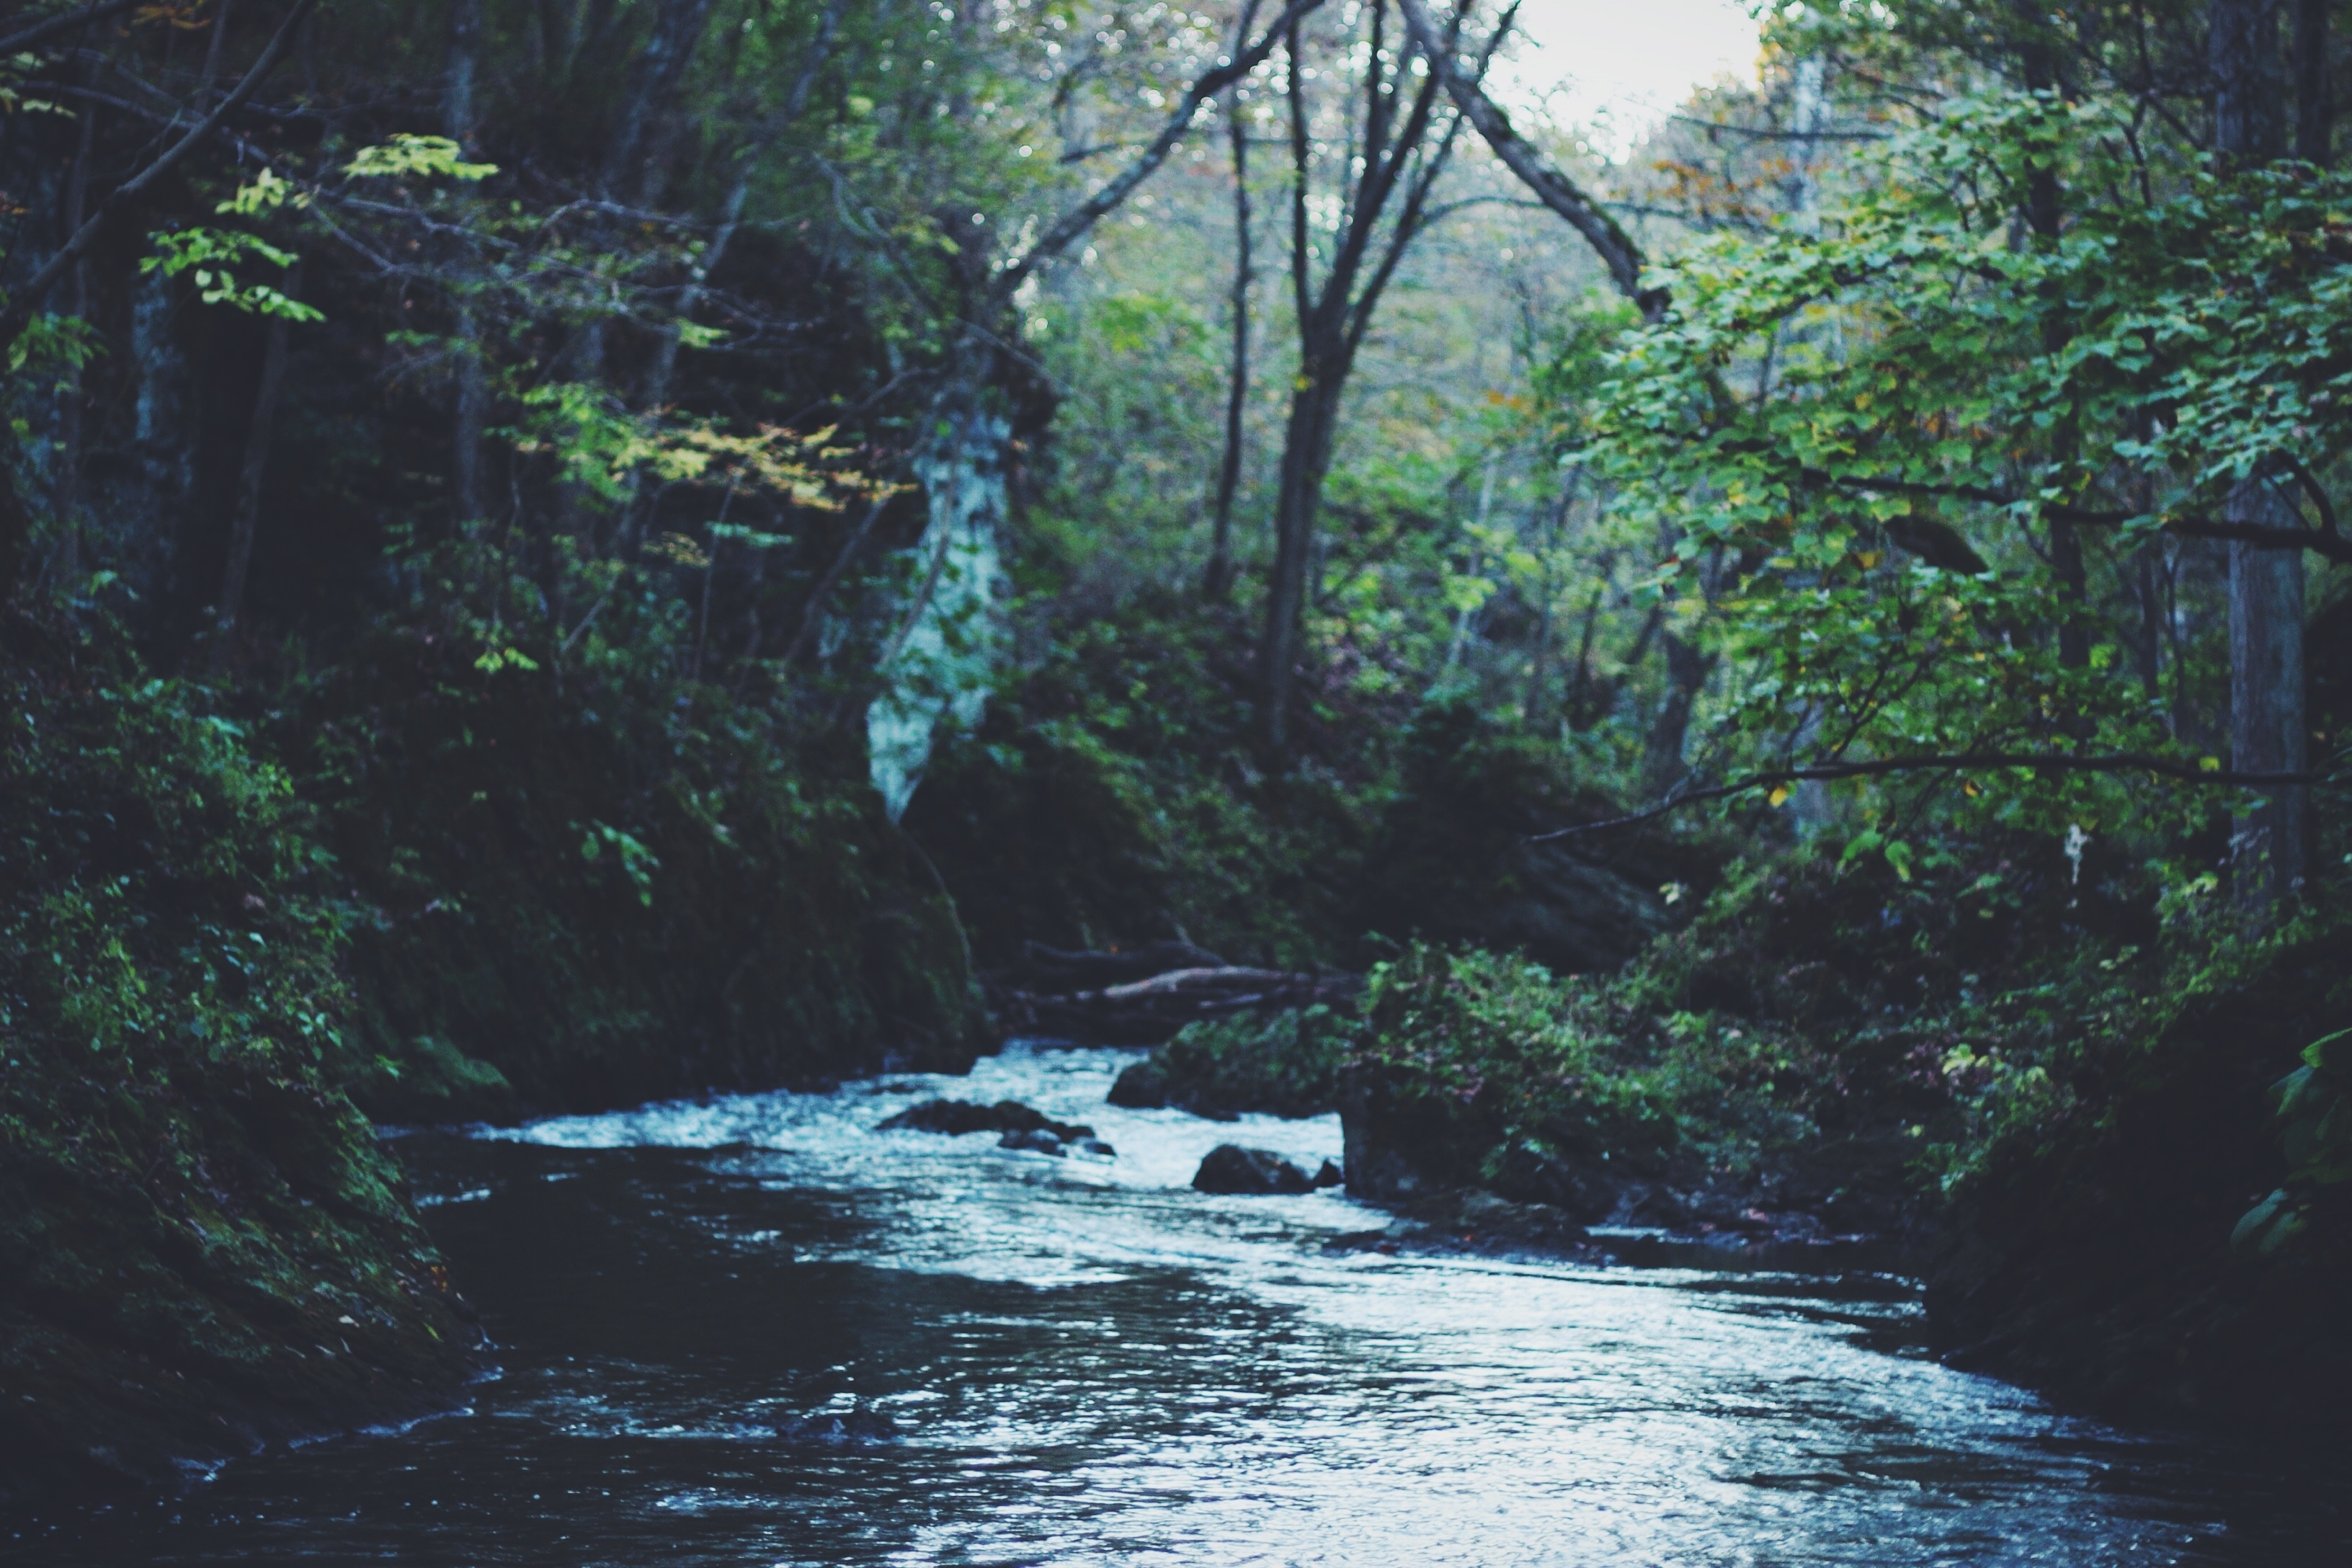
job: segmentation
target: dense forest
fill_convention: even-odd
[[[1348,1194],[1448,1233],[1478,1211],[1796,1250],[1843,1237],[1902,1246],[1940,1353],[2088,1410],[2191,1423],[2336,1423],[2352,1385],[2352,843],[2336,763],[2351,731],[2352,179],[2336,167],[2352,8],[2316,0],[1860,0],[1762,7],[1759,74],[1703,88],[1622,147],[1550,121],[1515,83],[1571,68],[1473,0],[58,0],[0,5],[0,337],[8,346],[0,489],[0,1498],[173,1477],[266,1443],[446,1408],[482,1363],[476,1306],[421,1220],[392,1125],[474,1123],[970,1066],[1017,1036],[1158,1046],[1125,1094],[1217,1113],[1341,1113]]]

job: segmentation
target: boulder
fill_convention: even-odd
[[[1203,1160],[1192,1184],[1196,1191],[1223,1194],[1259,1195],[1304,1194],[1314,1189],[1314,1183],[1294,1164],[1270,1151],[1249,1149],[1232,1144],[1222,1144],[1213,1149]]]
[[[1133,1063],[1120,1072],[1107,1098],[1108,1104],[1129,1109],[1161,1109],[1168,1105],[1168,1074],[1156,1058]]]

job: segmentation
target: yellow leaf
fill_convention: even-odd
[[[1791,793],[1790,788],[1784,784],[1774,787],[1769,793],[1768,799],[1770,806],[1779,807],[1788,800]]]

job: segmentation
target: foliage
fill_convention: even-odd
[[[1339,1068],[1359,1047],[1360,1031],[1351,1016],[1319,1004],[1304,1008],[1262,1015],[1248,1013],[1190,1025],[1149,1057],[1147,1065],[1163,1089],[1166,1101],[1196,1114],[1221,1117],[1256,1112],[1293,1118],[1326,1114],[1334,1109]]]
[[[614,658],[557,683],[555,650],[486,671],[467,645],[389,636],[297,696],[280,731],[366,916],[355,933],[354,968],[366,1003],[359,1023],[381,1063],[356,1085],[364,1104],[391,1115],[485,1115],[511,1106],[603,1106],[706,1086],[757,1087],[882,1067],[968,1063],[984,1026],[962,956],[956,917],[852,769],[797,748],[772,714],[707,688],[687,689],[684,709],[660,700],[675,686]],[[480,1073],[468,1060],[494,1067],[501,1081],[490,1095],[449,1076]]]
[[[943,754],[906,819],[910,832],[936,858],[989,963],[1009,962],[1021,937],[1066,944],[1108,944],[1179,934],[1235,961],[1303,964],[1342,958],[1353,935],[1350,892],[1373,818],[1391,778],[1371,702],[1335,699],[1328,763],[1284,776],[1264,769],[1250,736],[1249,675],[1234,640],[1237,617],[1164,595],[1131,603],[1118,617],[1066,628],[1037,668],[1010,677],[979,731]]]
[[[1588,985],[1560,979],[1530,962],[1470,949],[1452,952],[1416,942],[1401,957],[1373,969],[1364,1001],[1366,1054],[1391,1069],[1410,1071],[1421,1097],[1454,1100],[1476,1109],[1491,1130],[1481,1174],[1507,1183],[1515,1161],[1559,1157],[1614,1162],[1630,1170],[1657,1170],[1679,1142],[1681,1127],[1656,1078],[1616,1058],[1599,999]]]
[[[1817,232],[1717,237],[1672,268],[1675,319],[1627,340],[1591,449],[1624,487],[1624,501],[1679,539],[1667,568],[1687,578],[1710,560],[1738,563],[1717,636],[1735,679],[1725,723],[1755,752],[1827,759],[1998,752],[2158,753],[2213,769],[2219,759],[2183,742],[2199,717],[2150,679],[2163,635],[2147,601],[2091,595],[2052,565],[2036,532],[2096,531],[2097,557],[2124,577],[2168,529],[2197,531],[2221,516],[2230,488],[2252,478],[2309,495],[2352,433],[2339,406],[2347,262],[2334,236],[2352,185],[2301,167],[2192,175],[2174,194],[2140,195],[2114,107],[1990,91],[1947,102],[1934,118],[1893,140]],[[2180,835],[2217,804],[2210,794],[2107,775],[2007,770],[1917,791],[1891,809],[1914,816],[1929,794],[1959,819],[2054,832],[2130,821],[2149,836]],[[2060,232],[2019,242],[2017,223],[2039,178],[2090,194]],[[2082,656],[2070,658],[2063,626],[2079,627]]]
[[[284,772],[252,756],[242,729],[188,684],[150,677],[109,628],[88,633],[11,615],[0,669],[8,717],[0,766],[0,1370],[14,1395],[0,1416],[0,1449],[54,1478],[109,1468],[153,1480],[173,1477],[176,1459],[240,1451],[257,1437],[312,1430],[329,1408],[410,1415],[454,1388],[473,1335],[449,1295],[446,1271],[407,1205],[399,1172],[332,1082],[354,1045],[353,1003],[341,965],[352,919]],[[322,1342],[350,1347],[350,1365],[322,1373],[308,1363]],[[153,1360],[177,1368],[178,1384],[142,1391]]]

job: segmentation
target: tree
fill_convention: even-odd
[[[2248,772],[2300,773],[2305,765],[2304,638],[2305,584],[2301,552],[2239,540],[2230,543],[2231,749],[2233,766]],[[2283,152],[2277,0],[2212,0],[2210,9],[2213,150],[2226,168],[2259,169]],[[2309,794],[2300,785],[2271,791],[2233,826],[2231,863],[2237,900],[2250,918],[2263,924],[2275,918],[2279,904],[2295,894],[2305,878]],[[2293,526],[2292,514],[2276,489],[2298,455],[2277,450],[2260,454],[2228,493],[2224,516],[2235,524],[2275,528]],[[2324,29],[2314,44],[2324,52]]]
[[[1413,79],[1411,67],[1419,51],[1402,27],[1391,33],[1391,0],[1373,0],[1325,41],[1325,57],[1340,64],[1324,79],[1346,82],[1349,60],[1362,62],[1347,98],[1318,106],[1307,84],[1307,33],[1296,23],[1286,31],[1286,92],[1292,174],[1290,270],[1299,363],[1289,401],[1275,519],[1276,552],[1258,655],[1264,739],[1277,755],[1286,748],[1302,615],[1314,556],[1317,519],[1346,386],[1380,302],[1406,253],[1433,216],[1429,198],[1450,157],[1463,120],[1457,111],[1438,124],[1439,73]],[[1318,234],[1314,184],[1318,149],[1338,152],[1337,223]],[[1317,136],[1317,107],[1341,117],[1340,135]]]

